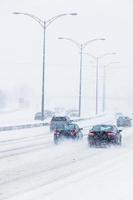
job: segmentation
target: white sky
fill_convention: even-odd
[[[54,22],[47,30],[46,41],[46,82],[47,106],[54,106],[54,104],[64,106],[69,104],[77,106],[78,101],[79,61],[79,52],[76,46],[68,41],[56,39],[61,36],[71,38],[79,42],[84,42],[92,39],[104,37],[107,40],[103,42],[99,41],[91,43],[84,51],[95,55],[100,55],[106,53],[115,52],[119,53],[115,56],[109,56],[101,60],[100,64],[101,70],[102,70],[102,65],[114,61],[119,61],[120,64],[110,66],[107,79],[108,83],[108,96],[113,99],[114,98],[121,97],[129,100],[133,98],[132,92],[133,86],[132,82],[133,62],[132,58],[133,46],[133,27],[132,29],[133,20],[133,2],[129,0],[57,0],[0,0],[0,88],[11,88],[11,90],[17,86],[25,85],[32,88],[36,95],[40,97],[41,91],[42,52],[42,46],[43,32],[41,27],[31,19],[23,15],[12,15],[14,11],[31,13],[41,18],[46,20],[56,15],[63,13],[77,12],[79,16],[69,16],[63,17]],[[85,105],[90,99],[94,102],[95,88],[95,65],[89,62],[88,56],[84,55],[83,62],[83,96],[85,96],[83,99]],[[102,78],[102,72],[100,79]],[[73,96],[75,98],[69,98]]]

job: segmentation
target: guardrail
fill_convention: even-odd
[[[47,122],[40,122],[42,123],[37,123],[27,124],[15,125],[1,126],[0,127],[0,132],[3,131],[17,130],[31,128],[40,127],[47,126],[50,124]],[[106,114],[100,114],[102,115],[92,116],[93,117],[79,118],[73,119],[74,122],[82,121],[89,120],[96,118],[98,118],[103,116]]]
[[[36,123],[34,124],[28,124],[14,125],[0,127],[0,131],[7,131],[14,130],[25,129],[30,128],[41,127],[46,126],[49,124],[47,123]]]
[[[97,118],[102,117],[108,114],[102,114],[104,113],[97,115],[96,115],[89,117],[77,118],[79,117],[75,118],[72,118],[73,121],[77,122],[78,121],[82,121],[89,120]]]

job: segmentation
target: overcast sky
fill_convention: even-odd
[[[99,67],[101,68],[100,81],[102,86],[102,66],[112,62],[120,62],[120,64],[110,65],[107,75],[108,98],[113,99],[122,97],[123,99],[132,100],[133,96],[132,92],[133,88],[132,74],[133,70],[133,61],[132,57],[133,51],[133,20],[133,2],[129,0],[47,0],[0,0],[0,86],[1,89],[10,88],[11,90],[22,85],[32,89],[39,98],[41,94],[42,53],[43,32],[42,27],[29,17],[22,15],[13,15],[12,13],[16,11],[30,13],[44,20],[47,20],[56,15],[64,13],[77,12],[79,16],[66,16],[59,19],[54,22],[48,27],[46,37],[46,84],[47,106],[51,105],[54,106],[54,104],[64,106],[69,104],[77,106],[78,101],[79,71],[79,52],[78,48],[68,41],[64,40],[58,40],[57,37],[67,37],[75,40],[78,42],[83,43],[89,40],[97,38],[106,38],[106,41],[99,41],[89,44],[84,51],[92,54],[98,56],[106,53],[117,52],[117,55],[113,56],[109,56],[101,60]],[[83,59],[83,102],[85,108],[87,103],[95,100],[95,61],[84,54]],[[132,108],[132,103],[130,102],[130,108]]]

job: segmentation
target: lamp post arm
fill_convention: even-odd
[[[83,48],[85,48],[88,44],[89,43],[100,40],[103,41],[107,39],[104,38],[95,38],[97,39],[93,39],[88,41],[81,45],[83,45]]]
[[[88,44],[89,43],[99,40],[100,39],[93,39],[91,40],[90,40],[86,42],[83,44],[82,45],[84,49]]]
[[[23,13],[15,12],[12,14],[20,14],[28,16],[35,20],[37,22],[44,28],[44,21],[37,17],[33,15],[28,13]]]
[[[66,16],[68,14],[61,14],[56,16],[55,16],[50,19],[46,21],[46,27],[47,27],[54,21],[59,18],[63,16]]]
[[[111,62],[106,65],[104,66],[107,67],[113,64],[119,64],[121,62]]]
[[[63,38],[65,37],[60,37],[57,39],[64,39],[69,41],[76,45],[78,48],[82,48],[81,47],[82,44],[81,44],[74,40],[70,38],[65,38],[67,37]]]
[[[68,15],[72,15],[72,14],[73,13],[68,14],[66,13],[62,13],[64,14],[60,14],[53,17],[46,21],[46,27],[48,27],[52,22],[61,17]],[[74,15],[76,15],[76,13],[73,14]]]
[[[99,56],[99,60],[100,59],[106,56],[111,55],[116,55],[116,53],[114,52],[112,53],[106,53]]]

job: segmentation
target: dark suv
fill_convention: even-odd
[[[34,117],[34,120],[42,120],[42,122],[45,118],[45,115],[42,115],[42,112],[37,112]]]
[[[67,116],[53,116],[50,123],[50,130],[51,132],[57,129],[62,129],[73,120],[69,120],[71,119]]]
[[[70,123],[66,125],[65,125],[63,129],[62,128],[58,128],[55,130],[54,131],[54,143],[57,144],[65,139],[81,140],[83,138],[83,134],[82,132],[83,128],[81,128],[77,125],[79,124]]]

